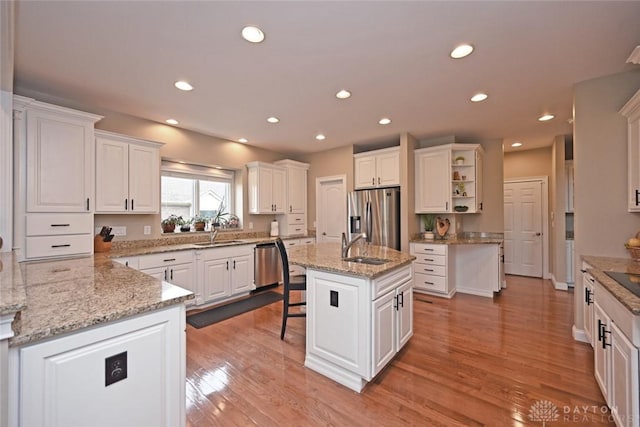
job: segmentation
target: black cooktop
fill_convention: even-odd
[[[640,275],[620,272],[610,272],[606,271],[605,273],[610,277],[637,296],[640,297]]]

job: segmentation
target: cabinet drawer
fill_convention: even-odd
[[[188,250],[183,251],[178,251],[154,254],[150,255],[140,256],[138,262],[139,269],[153,268],[168,265],[172,265],[192,262],[192,251]]]
[[[307,245],[316,243],[315,242],[315,238],[313,237],[309,237],[311,238],[303,238],[299,239],[300,244],[303,245]]]
[[[93,250],[93,236],[90,234],[79,234],[75,235],[46,236],[30,237],[26,237],[26,258],[35,258],[52,257],[91,254]]]
[[[443,266],[432,265],[416,264],[414,267],[416,273],[420,273],[439,276],[446,276],[446,268]]]
[[[398,269],[379,278],[374,280],[374,292],[371,299],[374,300],[385,294],[386,292],[412,278],[413,274],[412,264]]]
[[[442,255],[438,255],[418,253],[420,254],[415,254],[416,258],[415,262],[419,264],[435,265],[440,266],[446,266],[446,256]],[[418,270],[418,266],[416,266],[416,270]]]
[[[26,214],[26,236],[33,236],[64,235],[73,234],[92,234],[93,222],[93,214],[88,214],[43,213],[45,214]]]
[[[438,276],[416,272],[414,282],[414,288],[417,289],[430,291],[437,292],[446,292],[446,277],[442,276]]]
[[[306,224],[302,223],[303,224],[293,224],[295,225],[290,224],[288,230],[289,234],[292,235],[301,235],[305,234],[306,230]]]
[[[303,225],[305,222],[305,215],[303,214],[288,214],[287,219],[287,223],[290,225]]]
[[[422,254],[429,254],[446,255],[447,245],[443,244],[417,244],[413,247],[415,247],[415,255]]]

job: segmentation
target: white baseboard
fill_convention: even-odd
[[[562,290],[567,291],[568,289],[568,284],[564,282],[560,282],[556,280],[555,276],[552,273],[550,278],[555,289],[558,290]]]
[[[589,343],[589,341],[583,329],[578,329],[574,324],[572,327],[572,335],[574,339],[574,340],[582,342]]]

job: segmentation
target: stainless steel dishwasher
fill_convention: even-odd
[[[260,243],[262,244],[257,244],[254,250],[254,282],[256,289],[256,291],[269,286],[277,286],[281,277],[281,263],[277,247],[276,247],[275,243]]]

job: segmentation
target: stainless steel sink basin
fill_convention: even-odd
[[[368,257],[348,257],[350,258],[345,258],[344,261],[358,263],[362,264],[377,265],[381,265],[391,261],[387,259]]]
[[[228,244],[241,243],[244,241],[240,240],[228,240],[224,241],[217,241],[213,243],[207,242],[196,243],[192,244],[195,246],[204,247],[210,247],[223,245]]]

